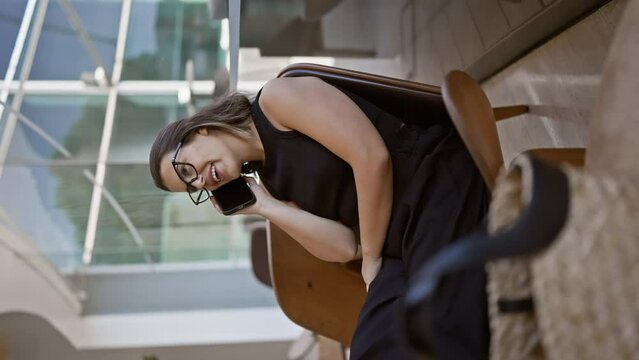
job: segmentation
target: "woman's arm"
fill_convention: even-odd
[[[322,260],[334,262],[346,262],[361,257],[361,251],[356,239],[354,231],[339,222],[317,216],[301,209],[294,204],[281,201],[274,198],[261,186],[257,184],[253,178],[247,178],[248,183],[256,197],[256,203],[250,207],[242,210],[238,213],[260,215],[268,219],[287,233],[313,255]],[[211,201],[215,204],[213,197]]]
[[[260,99],[260,105],[266,115],[276,126],[283,130],[296,130],[314,139],[348,163],[353,170],[357,192],[360,234],[363,260],[362,275],[368,285],[377,274],[381,265],[381,253],[390,217],[392,202],[392,168],[389,153],[378,131],[357,105],[341,91],[317,78],[305,77],[303,78],[281,78],[270,81],[263,89]]]

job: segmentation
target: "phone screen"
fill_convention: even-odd
[[[255,203],[256,199],[250,188],[242,176],[241,176],[211,192],[221,210],[224,215],[229,215]]]

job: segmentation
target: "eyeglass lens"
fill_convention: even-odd
[[[174,165],[176,172],[183,182],[190,184],[198,177],[197,171],[193,165],[186,163],[176,163]]]
[[[207,201],[210,197],[209,191],[205,189],[200,189],[200,190],[192,188],[191,185],[194,181],[196,181],[199,175],[196,169],[192,164],[184,162],[178,162],[176,161],[179,151],[182,146],[181,142],[177,147],[174,155],[172,161],[174,169],[179,178],[187,185],[187,191],[190,198],[196,205],[200,204]]]
[[[197,190],[188,193],[191,199],[195,204],[199,204],[205,202],[209,199],[210,195],[208,191],[205,189],[201,189],[203,190]]]

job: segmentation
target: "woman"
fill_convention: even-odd
[[[393,329],[396,305],[402,298],[413,275],[426,260],[438,250],[474,227],[484,213],[485,188],[478,172],[451,124],[436,124],[426,129],[406,124],[353,94],[330,85],[317,78],[276,78],[267,83],[252,104],[242,95],[231,95],[191,117],[168,125],[158,135],[150,154],[151,172],[157,186],[168,191],[188,191],[194,194],[203,189],[213,190],[242,174],[243,164],[261,164],[259,174],[264,187],[248,180],[258,201],[239,213],[261,215],[276,224],[318,258],[328,261],[345,262],[362,257],[362,274],[368,293],[351,347],[351,358],[411,358],[411,354],[396,337],[397,329]],[[442,321],[445,341],[433,340],[434,350],[442,354],[439,343],[484,352],[483,339],[477,340],[474,334],[485,330],[480,287],[484,278],[472,275],[452,284],[454,299],[446,302]],[[171,161],[193,164],[194,172],[177,173]],[[464,292],[468,287],[474,291],[467,302]],[[450,311],[458,308],[464,311],[450,315]],[[468,281],[479,286],[465,286]]]

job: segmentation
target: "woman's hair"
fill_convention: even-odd
[[[168,190],[162,182],[160,171],[162,157],[169,152],[175,150],[179,142],[188,142],[188,137],[198,129],[204,127],[210,130],[219,130],[241,138],[249,138],[251,134],[250,125],[251,121],[250,102],[246,96],[239,93],[230,93],[217,98],[214,102],[192,116],[178,120],[169,124],[160,130],[150,150],[149,159],[150,171],[156,186],[161,189]]]

